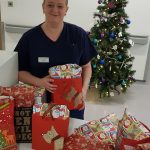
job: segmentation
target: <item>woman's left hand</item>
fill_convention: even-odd
[[[86,94],[87,93],[83,91],[79,93],[75,98],[75,109],[79,104],[83,104],[83,106],[78,110],[83,110],[85,107]]]

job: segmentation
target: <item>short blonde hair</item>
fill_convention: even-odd
[[[68,5],[68,0],[66,0],[66,4]],[[44,0],[43,3],[44,4],[46,0]]]

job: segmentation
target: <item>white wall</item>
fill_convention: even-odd
[[[42,1],[43,0],[1,0],[1,20],[6,23],[10,24],[25,25],[35,25],[39,23],[43,20],[42,5],[41,7]],[[8,1],[12,1],[13,3],[13,7],[8,7]]]
[[[42,4],[43,0],[11,0],[9,1],[13,1],[14,5],[13,7],[8,7],[8,0],[0,0],[1,4],[1,10],[2,20],[4,23],[11,24],[19,25],[34,26],[41,23],[44,19],[44,16],[42,10]],[[129,27],[128,32],[134,35],[150,35],[150,23],[149,19],[150,11],[149,7],[150,5],[150,1],[148,0],[129,0],[129,2],[126,8],[125,8],[130,20],[131,20],[131,23]],[[69,0],[69,8],[67,16],[65,17],[65,21],[76,24],[82,27],[86,30],[89,30],[93,25],[93,13],[95,12],[98,5],[97,0]],[[140,62],[143,61],[144,64],[146,64],[147,60],[148,49],[143,47],[139,51],[135,50],[131,50],[132,55],[136,58],[134,65],[134,69],[138,72],[135,74],[139,76],[141,68],[138,67],[144,67],[141,69],[145,71],[145,65],[141,66]],[[17,43],[21,36],[21,34],[14,34],[6,32],[5,33],[5,44],[6,50],[8,50],[12,51],[15,47]],[[143,75],[145,72],[141,75],[143,78],[140,77],[140,79],[144,79]],[[148,44],[147,42],[147,48],[148,46],[149,42]]]
[[[13,1],[14,5],[13,7],[8,7],[8,0],[1,0],[2,10],[2,21],[9,24],[25,25],[34,26],[40,23],[44,20],[44,16],[42,11],[42,7],[41,5],[43,0],[10,0]],[[69,8],[67,16],[65,18],[66,21],[77,24],[86,29],[88,29],[89,25],[93,22],[93,14],[96,9],[95,9],[97,6],[97,0],[95,0],[89,1],[87,4],[87,0],[69,0]]]
[[[44,21],[44,16],[42,10],[42,4],[43,0],[12,0],[14,5],[13,7],[8,7],[8,0],[0,0],[1,4],[2,21],[6,24],[20,25],[31,26],[35,26],[39,24]],[[93,24],[93,14],[96,9],[97,5],[97,0],[92,0],[87,3],[87,0],[69,0],[69,8],[66,18],[65,16],[65,21],[76,24],[82,27],[86,30],[89,30],[90,28]],[[15,48],[16,44],[17,43],[21,36],[21,34],[14,34],[5,32],[5,46],[6,50],[12,50]]]
[[[0,0],[1,3],[2,19],[5,23],[15,24],[22,25],[32,25],[34,26],[38,24],[43,21],[44,17],[42,11],[42,9],[41,4],[43,0],[10,0],[14,2],[14,7],[9,7],[7,6],[8,0]],[[129,0],[129,2],[126,8],[126,11],[131,21],[132,22],[130,26],[129,31],[134,34],[143,35],[147,34],[150,35],[150,31],[149,28],[150,24],[149,19],[150,10],[149,8],[150,4],[150,0]],[[92,16],[96,9],[98,0],[69,0],[69,6],[70,8],[67,15],[65,20],[76,24],[88,30],[93,22],[93,20]]]
[[[129,32],[133,33],[131,34],[140,35],[150,35],[150,23],[149,18],[150,18],[149,14],[150,16],[150,11],[149,7],[150,5],[150,1],[148,0],[129,0],[129,2],[126,8],[126,11],[131,21],[131,24],[129,28]]]

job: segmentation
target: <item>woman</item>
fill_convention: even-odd
[[[18,51],[19,69],[19,73],[18,77],[20,81],[32,84],[36,86],[43,87],[50,93],[55,92],[57,86],[53,84],[53,80],[49,78],[48,69],[53,66],[67,64],[69,63],[81,65],[83,71],[82,76],[83,81],[83,85],[82,92],[78,94],[77,99],[85,101],[89,82],[91,77],[91,66],[90,61],[93,57],[97,55],[97,52],[91,44],[89,39],[85,31],[81,28],[75,25],[64,22],[63,20],[68,10],[68,0],[44,0],[42,5],[43,9],[43,13],[45,14],[45,22],[41,24],[26,32],[22,37],[16,46],[15,51]],[[83,119],[84,113],[84,107],[79,110],[74,110],[70,111],[70,116],[74,118],[78,118]],[[48,96],[48,100],[51,98]]]

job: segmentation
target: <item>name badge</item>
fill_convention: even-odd
[[[41,63],[49,63],[49,57],[38,57],[38,62]]]

